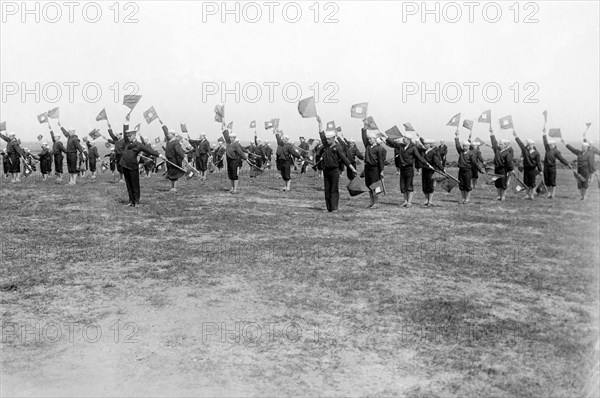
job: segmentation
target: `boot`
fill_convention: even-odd
[[[374,195],[372,191],[369,192],[370,198],[370,203],[368,207],[366,208],[372,208],[374,205],[375,204]]]
[[[373,205],[369,208],[374,209],[378,209],[379,207],[379,196],[377,195],[373,195]]]

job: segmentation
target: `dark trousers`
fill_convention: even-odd
[[[423,168],[422,171],[422,190],[424,194],[430,194],[434,193],[434,179],[433,181],[434,170],[427,168]]]
[[[544,166],[543,172],[543,176],[544,180],[546,186],[551,187],[555,187],[556,185],[556,166]]]
[[[64,160],[62,153],[58,152],[60,153],[56,155],[54,155],[54,160],[55,172],[58,174],[62,174],[63,172],[63,158]]]
[[[122,168],[124,177],[126,184],[128,192],[129,198],[129,202],[133,204],[139,204],[140,195],[139,174],[139,170],[131,170],[126,168]]]
[[[92,172],[96,172],[97,167],[97,162],[96,158],[89,158],[89,170]]]
[[[198,154],[196,158],[196,166],[197,170],[202,172],[207,171],[208,163],[208,154]]]
[[[496,188],[506,190],[508,186],[508,177],[506,176],[507,172],[506,169],[502,168],[496,167],[494,171],[495,175],[496,174],[504,175],[506,177],[499,178],[496,180],[494,184]]]
[[[325,193],[325,198],[327,209],[330,213],[331,211],[338,210],[339,194],[339,180],[340,172],[338,167],[333,168],[327,168],[323,170],[324,185]]]
[[[233,181],[237,181],[239,179],[238,174],[238,169],[239,163],[237,159],[232,159],[228,157],[227,158],[227,166],[228,178]]]
[[[406,166],[402,166],[400,172],[400,187],[401,193],[413,192],[414,167],[411,165]]]

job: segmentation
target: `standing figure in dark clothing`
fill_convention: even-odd
[[[115,158],[116,168],[119,174],[119,182],[124,182],[123,176],[123,172],[120,165],[120,160],[122,156],[123,152],[124,144],[124,140],[123,133],[119,133],[118,136],[114,134],[110,124],[108,124],[108,132],[111,138],[107,141],[115,146]],[[127,117],[129,118],[129,113]],[[126,121],[129,122],[129,119]]]
[[[219,172],[220,174],[224,166],[224,159],[226,151],[223,138],[219,138],[217,141],[217,146],[213,151],[212,157],[213,159],[213,164],[216,166],[218,174]]]
[[[109,158],[109,167],[114,177],[116,166],[116,159],[114,146],[110,148],[110,153],[104,156]]]
[[[319,128],[319,134],[323,146],[319,149],[318,156],[322,161],[326,206],[328,212],[337,212],[339,200],[339,177],[340,173],[339,166],[340,161],[350,168],[356,173],[356,169],[351,165],[340,145],[335,142],[335,132],[331,131],[325,133],[322,128],[322,121],[320,117],[316,116]]]
[[[486,173],[477,162],[475,154],[469,150],[471,143],[465,140],[461,143],[459,138],[460,132],[457,130],[455,134],[455,146],[459,156],[458,164],[459,170],[458,177],[462,200],[458,203],[463,204],[470,204],[470,196],[472,188],[472,171],[474,167],[477,168],[479,172]]]
[[[63,168],[64,158],[63,154],[67,155],[66,154],[66,150],[63,144],[60,140],[60,135],[55,136],[55,135],[50,127],[50,133],[53,143],[53,147],[52,151],[54,158],[55,173],[57,180],[62,181]]]
[[[483,165],[484,163],[481,152],[479,148],[479,142],[471,142],[470,150],[474,154],[475,162],[479,165]],[[475,189],[478,181],[479,173],[478,168],[474,166],[472,172],[471,181],[471,185],[472,189]]]
[[[411,207],[414,194],[413,182],[415,169],[415,163],[417,159],[423,164],[424,161],[417,148],[412,142],[412,137],[406,132],[403,137],[399,140],[393,140],[384,134],[386,138],[386,144],[391,147],[399,150],[398,158],[400,159],[400,189],[404,197],[404,201],[401,207]]]
[[[97,159],[99,158],[99,154],[95,143],[93,142],[87,141],[86,144],[88,151],[89,169],[92,175],[91,178],[96,180],[97,176]]]
[[[11,166],[10,171],[12,175],[12,183],[20,182],[21,164],[21,159],[25,157],[25,152],[21,147],[19,141],[16,137],[16,135],[14,132],[10,132],[6,137],[7,143],[6,152]]]
[[[543,175],[544,183],[546,185],[548,192],[547,197],[552,200],[555,196],[556,182],[556,160],[558,160],[565,165],[569,166],[568,160],[567,162],[557,148],[556,142],[553,140],[548,140],[546,134],[546,130],[544,127],[543,132],[543,140],[545,151]]]
[[[32,173],[30,172],[35,171],[37,170],[35,164],[35,162],[40,159],[35,155],[32,154],[29,148],[23,148],[25,155],[23,159],[25,167],[25,177],[27,177]]]
[[[425,161],[422,168],[422,189],[426,200],[424,204],[425,207],[433,206],[432,202],[434,191],[434,181],[433,176],[436,170],[443,170],[443,166],[437,149],[434,146],[435,141],[431,139],[422,139],[423,149],[421,153]]]
[[[6,154],[5,150],[1,150],[0,153],[1,158],[2,156],[2,163],[4,178],[7,179],[10,173],[10,164],[7,153]]]
[[[513,150],[510,146],[510,140],[502,139],[499,144],[491,127],[490,129],[491,141],[494,154],[494,173],[503,176],[499,178],[494,182],[498,195],[496,199],[498,201],[504,201],[508,184],[509,175],[513,173],[514,168],[513,161],[514,155]]]
[[[310,148],[310,146],[306,141],[304,137],[299,137],[300,143],[298,147],[299,147],[302,151],[303,160],[301,166],[301,174],[305,174],[306,173],[307,161],[308,155]]]
[[[444,170],[446,169],[446,161],[448,152],[448,148],[446,144],[445,145],[445,140],[440,140],[440,144],[438,147],[438,151],[442,165]]]
[[[276,129],[275,134],[278,145],[276,154],[277,160],[277,169],[280,170],[281,176],[285,184],[282,191],[286,192],[291,190],[291,167],[294,163],[294,158],[300,159],[301,155],[296,151],[294,147],[289,141],[289,137]]]
[[[536,185],[536,175],[542,173],[541,157],[539,153],[535,148],[535,142],[530,139],[526,140],[526,145],[522,142],[515,131],[513,131],[516,141],[520,148],[522,153],[524,170],[523,171],[523,182],[525,183],[527,190],[527,196],[523,199],[534,200],[534,192]]]
[[[42,150],[37,156],[40,162],[40,170],[42,174],[44,181],[47,180],[48,174],[50,174],[52,170],[52,155],[48,148],[48,143],[44,142],[42,145]]]
[[[595,166],[593,164],[595,153],[590,150],[590,146],[588,142],[582,142],[581,151],[566,143],[566,148],[577,156],[577,172],[582,178],[577,180],[581,196],[581,200],[586,200],[588,185],[590,175]],[[565,144],[564,138],[561,138],[561,142]]]
[[[68,185],[75,185],[79,171],[77,163],[78,163],[78,154],[83,155],[84,151],[81,145],[80,146],[80,141],[73,128],[72,128],[67,131],[59,122],[58,124],[63,134],[67,139],[66,153],[67,157],[67,166],[69,174],[69,181]]]
[[[356,145],[355,139],[350,139],[348,140],[344,139],[346,146],[346,156],[352,165],[356,170],[357,164],[356,159],[364,160],[364,155],[360,151]],[[351,169],[347,168],[347,178],[352,181],[357,175]]]
[[[205,133],[201,133],[199,139],[200,140],[189,140],[190,144],[194,147],[195,151],[196,163],[196,167],[200,173],[200,180],[206,180],[206,172],[208,168],[208,160],[211,149],[210,143],[206,138]]]
[[[171,188],[170,192],[177,192],[176,185],[177,180],[184,176],[185,172],[180,169],[186,156],[184,151],[178,139],[177,138],[175,130],[169,129],[159,118],[159,122],[161,123],[164,135],[167,142],[165,150],[165,157],[171,163],[167,163],[167,173],[166,178],[171,181]]]
[[[128,192],[129,200],[127,206],[135,207],[140,205],[139,165],[137,156],[141,151],[150,156],[158,156],[162,157],[158,152],[136,140],[136,130],[129,130],[129,125],[124,123],[124,140],[123,153],[120,162]]]
[[[365,181],[365,185],[369,188],[370,200],[370,204],[367,208],[374,209],[378,209],[378,195],[369,187],[384,178],[384,169],[387,152],[386,150],[377,139],[375,134],[367,131],[367,124],[364,120],[364,125],[361,131],[362,140],[365,147],[364,161],[365,163],[364,169]],[[384,137],[387,137],[384,132]]]
[[[242,161],[247,159],[246,155],[234,132],[229,132],[226,128],[222,132],[226,145],[226,155],[228,176],[231,183],[231,187],[230,193],[237,194],[238,192],[239,179],[238,174],[238,168],[242,166]]]

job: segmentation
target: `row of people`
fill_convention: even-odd
[[[320,139],[313,151],[303,138],[299,147],[295,147],[284,133],[276,128],[274,132],[277,143],[276,157],[277,167],[285,184],[283,191],[291,190],[291,167],[295,166],[295,159],[302,161],[302,173],[308,163],[323,173],[327,210],[336,211],[339,198],[339,172],[346,166],[349,180],[356,177],[357,158],[365,162],[363,174],[366,185],[370,187],[382,179],[387,155],[381,138],[369,130],[366,120],[361,132],[365,153],[361,153],[354,141],[345,139],[342,134],[323,131],[321,118],[317,117]],[[408,133],[399,139],[392,139],[384,133],[380,133],[387,146],[394,149],[396,166],[400,176],[400,189],[404,197],[402,206],[411,208],[414,196],[413,181],[416,168],[422,168],[422,188],[425,195],[425,207],[432,204],[434,189],[433,176],[435,172],[446,176],[444,144],[436,147],[433,140],[424,139],[417,134],[418,140],[414,140]],[[62,133],[67,139],[66,148],[50,128],[53,145],[51,152],[45,142],[42,146],[42,151],[36,155],[22,149],[14,133],[0,135],[7,142],[6,159],[8,168],[15,177],[20,171],[21,157],[31,167],[31,159],[38,160],[44,177],[49,173],[53,156],[57,175],[62,176],[63,153],[67,158],[67,166],[70,178],[69,184],[75,184],[80,168],[76,166],[83,156],[87,159],[94,178],[99,155],[94,143],[86,142],[87,150],[83,148],[73,129],[66,130],[58,123]],[[224,128],[217,148],[212,148],[204,135],[198,140],[188,140],[195,155],[193,159],[201,174],[201,178],[205,179],[209,158],[215,156],[214,150],[221,152],[219,163],[226,157],[232,194],[238,192],[238,173],[243,161],[260,170],[270,159],[271,155],[257,137],[249,147],[242,147],[235,134]],[[533,199],[537,175],[543,173],[543,180],[548,189],[548,198],[554,198],[556,183],[556,161],[569,165],[557,148],[556,142],[548,139],[544,128],[543,135],[545,154],[543,162],[533,140],[522,142],[517,133],[513,132],[523,160],[523,181],[527,191],[527,199]],[[457,129],[455,140],[458,157],[458,183],[461,194],[461,203],[470,203],[470,195],[477,177],[472,172],[486,173],[479,148],[470,141],[461,142]],[[490,128],[494,161],[495,185],[498,191],[497,201],[505,200],[509,176],[514,172],[514,153],[508,140],[498,141]],[[167,178],[171,180],[171,190],[176,192],[176,182],[186,173],[181,164],[189,154],[182,148],[180,136],[161,122],[166,142],[164,158],[167,162]],[[567,149],[577,155],[578,186],[582,200],[586,197],[589,179],[595,173],[594,156],[600,152],[585,140],[579,150],[567,144]],[[116,136],[109,124],[110,141],[114,146],[114,151],[109,154],[111,166],[115,165],[120,174],[124,174],[122,160],[128,144],[135,140],[138,131],[125,129]],[[153,165],[159,156],[155,148],[140,136],[139,151],[147,150],[147,158]],[[371,188],[369,208],[377,208],[377,195]],[[132,204],[138,202],[134,189]],[[129,185],[136,185],[129,176]],[[136,189],[139,196],[139,181]],[[127,117],[125,127],[130,123]]]

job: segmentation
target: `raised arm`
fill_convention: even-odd
[[[70,133],[63,127],[61,126],[60,125],[61,131],[66,138],[68,139],[70,137]]]
[[[459,132],[457,131],[455,135],[455,145],[456,149],[459,154],[463,153],[463,149],[461,145],[459,136]]]
[[[526,151],[526,147],[520,138],[518,137],[516,132],[513,132],[513,134],[515,137],[517,143],[523,153],[527,152]]]
[[[492,148],[494,151],[498,150],[499,148],[497,140],[493,131],[494,130],[490,128],[490,136],[491,140]]]
[[[114,133],[110,124],[108,124],[108,131],[109,135],[114,142],[118,141],[118,138]]]
[[[225,141],[227,144],[231,144],[231,139],[229,133],[230,132],[226,129],[225,128],[222,132],[223,138],[224,136]]]

